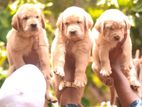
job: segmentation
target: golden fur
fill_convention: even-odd
[[[139,82],[138,82],[136,77],[136,73],[132,59],[132,45],[130,35],[130,24],[128,18],[120,11],[116,9],[112,9],[105,11],[98,19],[94,27],[94,31],[96,32],[96,29],[99,33],[99,35],[98,37],[94,43],[93,50],[93,57],[94,59],[92,67],[94,71],[96,71],[95,70],[99,72],[99,75],[107,77],[108,75],[109,77],[112,72],[111,66],[120,68],[120,69],[125,75],[129,80],[131,85],[135,86],[139,86]],[[110,58],[115,55],[112,53],[118,53],[116,59]],[[112,63],[111,65],[110,63],[110,59]]]
[[[52,44],[51,53],[53,64],[53,69],[55,73],[55,79],[56,77],[55,83],[56,91],[59,103],[62,106],[66,104],[76,104],[81,107],[80,101],[82,97],[84,89],[85,84],[86,86],[87,81],[85,72],[87,67],[91,48],[91,42],[89,36],[89,29],[93,26],[93,22],[91,18],[88,13],[87,13],[82,9],[78,7],[73,6],[68,8],[63,12],[60,15],[57,21],[57,28],[55,34],[55,38]],[[61,83],[64,83],[65,88],[61,86],[61,89],[60,87]]]
[[[130,24],[128,18],[120,11],[116,9],[109,9],[111,10],[106,10],[98,19],[92,31],[92,33],[95,37],[93,44],[92,54],[93,58],[92,68],[97,74],[104,83],[111,86],[113,81],[111,77],[110,79],[110,75],[112,72],[112,68],[114,69],[118,69],[123,72],[126,77],[127,77],[131,85],[137,88],[141,85],[137,79],[136,71],[132,60],[132,45],[130,35]],[[111,102],[113,105],[115,98],[115,91],[114,87],[110,87],[111,93]]]
[[[47,38],[45,29],[44,28],[44,20],[41,11],[35,5],[31,4],[25,4],[21,6],[13,17],[12,20],[12,29],[8,32],[7,39],[7,50],[9,66],[9,75],[14,71],[22,66],[26,64],[33,64],[39,67],[46,78],[48,82],[49,81],[50,75],[49,53],[49,46]],[[47,87],[49,88],[49,83],[47,83]],[[48,94],[48,89],[47,92]],[[35,84],[36,86],[36,83]]]

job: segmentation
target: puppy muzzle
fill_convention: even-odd
[[[38,28],[38,24],[37,23],[33,23],[31,24],[30,25],[31,31],[36,31]]]
[[[113,37],[115,41],[119,41],[120,40],[120,36],[118,35],[114,35]]]
[[[72,29],[72,30],[69,31],[69,34],[72,36],[76,35],[77,31]]]
[[[31,28],[35,28],[33,29],[37,28],[37,24],[36,23],[32,23],[34,24],[31,24]]]

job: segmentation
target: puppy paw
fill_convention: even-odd
[[[130,69],[130,67],[125,65],[122,65],[121,68],[122,71],[125,76],[130,75],[128,74],[132,71],[133,73],[133,69]],[[130,70],[131,70],[131,71],[130,72]],[[134,72],[135,72],[135,71],[134,70]]]
[[[76,78],[73,84],[74,85],[78,87],[85,87],[85,86],[87,83],[86,77],[85,79],[81,77],[77,77],[79,78]]]
[[[55,74],[60,75],[62,77],[66,76],[65,75],[64,70],[64,68],[59,66],[54,70]]]
[[[109,71],[105,70],[106,69],[101,69],[100,71],[100,75],[108,77],[106,76],[111,76],[109,75],[113,72]]]
[[[135,78],[130,78],[130,80],[129,81],[131,86],[136,89],[137,87],[138,89],[141,85],[139,81]]]
[[[113,84],[113,78],[109,76],[109,77],[106,78],[106,80],[105,84],[108,86],[112,86]]]
[[[99,70],[99,66],[94,62],[92,64],[92,70],[94,71],[98,71]]]
[[[48,102],[55,103],[57,102],[57,98],[48,93],[47,92],[45,98]]]
[[[58,90],[61,91],[64,87],[64,82],[62,80],[59,85],[59,86]]]

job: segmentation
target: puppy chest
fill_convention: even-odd
[[[65,58],[65,62],[66,66],[73,68],[74,68],[75,62],[75,57],[74,53],[68,51],[67,53],[66,51]]]
[[[19,35],[18,36],[16,35],[13,40],[14,41],[11,40],[9,44],[9,47],[11,47],[12,51],[15,51],[21,54],[22,55],[26,55],[31,52],[33,45],[33,39],[29,38],[24,38],[18,37]],[[10,44],[11,42],[12,44],[13,45]]]
[[[32,49],[27,53],[27,54],[23,56],[23,58],[26,64],[33,64],[39,67],[40,67],[40,64],[39,57],[36,51]]]
[[[71,54],[74,56],[75,56],[80,53],[80,54],[89,53],[91,49],[91,41],[89,44],[89,41],[79,41],[75,42],[67,42],[65,46],[66,53]]]

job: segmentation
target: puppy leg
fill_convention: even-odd
[[[13,71],[15,71],[15,69],[14,65],[9,65],[7,76],[8,74],[8,76],[12,74]]]
[[[19,68],[24,65],[25,65],[25,63],[21,54],[16,52],[12,52],[8,55],[9,65],[10,65],[8,73],[9,76],[12,72],[15,72],[13,71]]]
[[[75,67],[75,74],[74,85],[78,86],[79,87],[84,87],[87,83],[86,73],[85,73],[89,58],[88,59],[89,55],[90,54],[84,53],[82,53],[78,52],[75,57],[76,60],[75,65],[76,69]]]
[[[113,86],[110,87],[111,99],[111,105],[114,105],[116,101],[116,96],[115,87]]]
[[[125,64],[124,64],[123,68],[124,67],[122,70],[125,75],[128,79],[130,83],[130,85],[136,89],[139,87],[140,87],[140,83],[137,78],[136,70],[132,61],[126,63],[130,63],[131,62],[130,66],[129,66]]]
[[[53,67],[55,73],[58,75],[60,75],[62,78],[65,74],[64,71],[65,57],[65,47],[64,43],[61,38],[57,37],[56,36],[53,42],[51,52],[51,56],[53,61],[53,65],[54,69]]]
[[[61,92],[63,91],[59,90],[59,86],[62,80],[62,78],[58,75],[55,74],[55,76],[54,80],[55,78],[54,82],[54,86],[56,97],[57,95],[58,102],[60,102]]]
[[[7,48],[7,55],[9,66],[7,75],[9,76],[15,69],[12,61],[12,57],[9,55],[11,55],[9,50]]]
[[[121,68],[126,77],[128,77],[130,69],[132,68],[132,55],[131,55],[131,49],[130,50],[125,45],[123,49],[122,55],[121,58],[122,60],[121,60]],[[126,49],[127,51],[125,51]],[[127,49],[126,48],[127,48]]]
[[[136,70],[133,63],[132,58],[132,52],[131,54],[132,50],[131,43],[129,36],[128,35],[128,39],[126,39],[126,41],[124,43],[122,55],[122,63],[121,67],[123,72],[128,79],[131,85],[138,88],[140,86],[140,82],[137,80]]]
[[[132,67],[129,72],[128,77],[128,79],[132,87],[137,90],[137,87],[138,89],[141,85],[139,81],[138,80],[136,71],[134,65],[132,65]]]
[[[108,76],[112,73],[110,64],[109,55],[109,48],[106,48],[106,46],[100,46],[99,51],[99,57],[101,65],[100,75],[101,74],[103,76]]]
[[[55,57],[56,60],[54,61],[54,66],[55,66],[54,71],[56,74],[60,75],[62,77],[66,74],[64,73],[65,53],[64,52],[65,49],[64,49],[64,46],[62,46],[62,44],[58,45],[58,49],[55,51],[55,53],[57,56]],[[58,58],[57,60],[56,58]],[[57,54],[58,54],[58,55]],[[58,56],[58,57],[57,57]]]
[[[49,52],[49,45],[45,30],[41,31],[39,36],[36,38],[35,37],[34,43],[34,47],[36,50],[38,54],[40,62],[40,65],[43,73],[46,78],[47,76],[47,79],[50,79],[50,67]]]
[[[92,51],[93,61],[92,66],[92,70],[95,71],[99,72],[100,68],[99,58],[98,53],[98,49],[96,43],[95,44],[94,42]]]
[[[39,57],[41,70],[46,80],[47,87],[46,94],[46,98],[50,101],[54,101],[54,98],[53,97],[49,95],[50,83],[51,85],[50,76],[50,72],[51,74],[50,70],[50,66],[49,53],[49,46],[48,41],[46,35],[46,33],[45,32],[41,32],[37,40],[35,40],[35,47]],[[38,47],[36,46],[38,43],[39,46]]]
[[[49,53],[48,49],[50,49],[46,46],[39,46],[38,50],[37,50],[39,55],[40,63],[41,68],[44,75],[49,81],[50,78],[50,68],[49,57]]]

